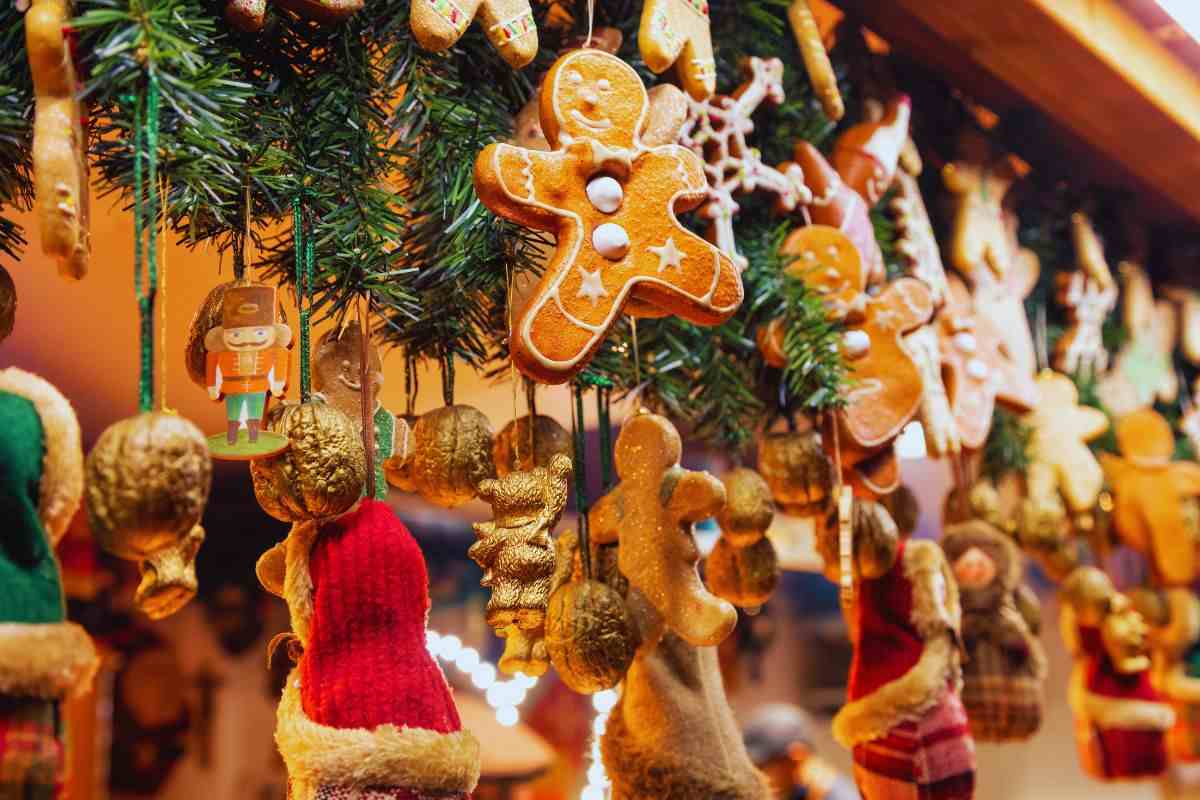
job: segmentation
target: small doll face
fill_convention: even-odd
[[[971,546],[953,563],[953,570],[960,587],[964,589],[981,589],[986,587],[995,579],[997,572],[996,564],[990,556],[978,547]]]
[[[547,139],[552,143],[568,144],[578,139],[594,139],[611,147],[630,148],[633,144],[633,137],[645,112],[647,101],[646,91],[637,74],[620,59],[598,50],[580,50],[560,58],[547,76],[542,94],[541,116]]]
[[[254,351],[270,348],[276,342],[276,327],[272,325],[227,328],[223,330],[222,337],[224,344],[230,351]]]
[[[1147,652],[1148,625],[1134,607],[1128,597],[1122,594],[1114,594],[1110,600],[1109,611],[1101,626],[1102,639],[1106,650],[1115,668],[1122,673],[1135,673],[1149,668],[1150,663]]]

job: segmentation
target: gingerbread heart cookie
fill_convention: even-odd
[[[697,100],[704,100],[715,92],[716,70],[711,39],[708,0],[645,0],[638,36],[640,52],[647,66],[655,73],[661,73],[675,64],[681,84],[690,96]]]
[[[675,215],[701,205],[708,193],[701,160],[680,145],[647,146],[640,135],[649,105],[646,90],[635,71],[615,56],[596,50],[577,50],[559,58],[546,76],[540,98],[542,126],[552,151],[541,152],[508,144],[491,144],[480,153],[475,166],[475,188],[482,202],[497,214],[529,227],[555,233],[556,249],[526,308],[514,321],[511,347],[515,363],[524,374],[547,383],[563,383],[583,368],[629,301],[637,301],[637,311],[675,314],[697,325],[718,325],[731,317],[742,301],[743,290],[735,265],[718,248],[686,229]]]
[[[1183,461],[1172,461],[1174,439],[1169,423],[1152,409],[1138,409],[1122,418],[1115,427],[1121,456],[1104,453],[1100,456],[1104,472],[1113,490],[1115,504],[1112,521],[1124,544],[1148,556],[1156,580],[1163,585],[1184,586],[1196,580],[1199,563],[1197,556],[1198,533],[1187,509],[1191,499],[1200,496],[1200,464]]]
[[[423,48],[436,52],[447,50],[456,44],[477,15],[489,40],[506,62],[515,68],[521,68],[533,60],[538,50],[537,30],[529,0],[411,0],[411,26],[414,37]]]

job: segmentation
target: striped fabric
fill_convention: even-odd
[[[0,798],[16,800],[56,800],[62,791],[63,748],[59,735],[56,704],[52,701],[29,698],[0,696]]]
[[[937,705],[919,721],[902,723],[891,730],[887,736],[855,747],[853,753],[855,779],[865,800],[971,800],[975,784],[975,751],[964,709],[957,693],[947,690]]]
[[[998,652],[993,648],[977,648],[976,658],[965,665],[961,698],[970,722],[970,728],[974,738],[981,741],[1001,742],[1027,739],[1037,732],[1042,720],[1042,682],[1032,676],[990,671],[999,667],[1011,668],[1006,659],[1002,663],[983,665],[980,658]]]

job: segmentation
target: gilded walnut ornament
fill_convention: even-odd
[[[445,508],[454,508],[475,498],[479,482],[496,475],[493,459],[493,429],[487,417],[475,408],[464,405],[454,405],[433,410],[421,416],[413,427],[413,446],[410,457],[409,474],[414,488],[426,501]]]
[[[493,457],[497,474],[502,477],[516,470],[529,470],[535,467],[547,467],[556,455],[572,456],[573,448],[569,432],[552,417],[539,414],[532,417],[527,415],[514,420],[507,424],[496,437],[493,447]]]
[[[830,500],[833,482],[833,464],[822,449],[821,436],[816,431],[767,433],[759,442],[758,459],[758,470],[769,486],[776,503],[786,513],[804,517],[823,517],[825,504]]]

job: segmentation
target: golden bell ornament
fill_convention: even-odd
[[[410,475],[415,489],[427,502],[446,508],[454,508],[476,497],[476,488],[481,481],[496,475],[492,454],[493,430],[486,416],[476,409],[465,404],[439,408],[422,415],[414,425]]]
[[[774,519],[774,503],[770,487],[760,474],[748,468],[736,468],[723,477],[726,494],[726,504],[717,517],[723,538],[736,547],[747,547],[762,539]]]
[[[253,285],[251,281],[243,279],[225,282],[213,287],[206,296],[190,321],[185,341],[184,353],[186,369],[190,379],[200,388],[207,388],[205,339],[209,332],[222,324],[222,316],[226,292],[232,287]],[[279,323],[287,324],[287,319],[283,304],[279,303],[277,311]]]
[[[310,402],[272,407],[267,418],[268,429],[287,437],[290,446],[280,454],[250,461],[250,471],[259,505],[271,516],[287,523],[335,517],[349,510],[361,496],[366,479],[366,462],[362,441],[353,423],[344,413],[329,405]]]
[[[148,615],[157,618],[173,613],[196,594],[194,561],[204,534],[199,524],[211,486],[212,468],[206,439],[199,429],[181,416],[160,412],[148,412],[116,422],[103,432],[86,459],[86,505],[90,528],[102,548],[122,558],[139,562],[143,580],[134,599]]]
[[[774,544],[764,536],[746,547],[738,547],[722,536],[716,543],[706,562],[705,569],[706,584],[713,594],[742,608],[756,608],[766,603],[778,583],[780,568]]]
[[[545,643],[551,662],[566,685],[576,692],[588,694],[613,688],[621,681],[633,660],[638,644],[636,629],[623,599],[612,587],[595,580],[581,580],[564,584],[551,595],[546,614]]]
[[[493,458],[497,474],[501,477],[515,471],[528,471],[536,467],[548,467],[555,455],[573,456],[573,448],[570,433],[551,417],[539,414],[532,418],[527,415],[514,420],[507,424],[496,437],[493,447]]]
[[[786,432],[768,433],[759,441],[758,456],[758,470],[769,486],[776,503],[787,513],[799,516],[824,516],[824,506],[829,500],[833,484],[833,465],[823,450],[820,433],[811,430],[804,432]]]

